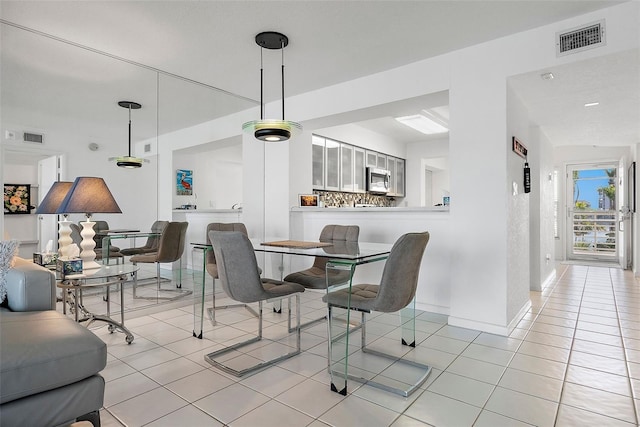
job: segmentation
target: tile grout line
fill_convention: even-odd
[[[558,405],[554,419],[554,426],[557,425],[558,421],[559,412],[567,381],[568,373],[573,352],[575,342],[575,338],[578,327],[578,323],[580,318],[580,314],[582,310],[582,305],[584,301],[584,295],[588,280],[589,272],[591,268],[590,266],[586,266],[587,271],[584,278],[584,282],[582,285],[582,290],[580,299],[580,303],[577,314],[576,321],[574,326],[573,331],[569,353],[566,363],[566,367],[563,376]]]
[[[613,279],[611,276],[611,270],[609,270],[609,276],[611,281],[614,303],[616,310],[616,317],[620,333],[620,337],[623,350],[623,354],[625,363],[625,368],[627,379],[628,384],[631,392],[632,406],[636,420],[636,425],[640,425],[640,417],[637,410],[636,406],[634,402],[636,398],[634,388],[631,379],[631,374],[629,368],[629,361],[627,355],[627,349],[622,330],[618,308],[618,301],[616,295],[616,288],[613,284]],[[635,276],[634,279],[635,282]]]

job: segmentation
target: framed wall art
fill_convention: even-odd
[[[30,214],[33,208],[31,205],[31,188],[30,184],[4,184],[4,214]]]
[[[176,181],[177,195],[188,196],[193,194],[193,170],[178,169],[176,175]]]

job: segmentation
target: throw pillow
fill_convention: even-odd
[[[9,240],[7,241],[0,241],[0,302],[3,302],[5,300],[7,292],[6,285],[6,275],[10,268],[12,267],[14,258],[16,256],[18,249],[20,243],[16,240]]]

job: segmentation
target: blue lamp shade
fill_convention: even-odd
[[[69,191],[73,183],[64,181],[57,181],[52,186],[40,204],[34,214],[55,214]]]
[[[56,213],[84,213],[89,217],[94,213],[122,213],[122,212],[103,179],[98,177],[78,177],[73,183],[68,193],[56,211]]]

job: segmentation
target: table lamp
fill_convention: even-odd
[[[91,221],[92,214],[97,213],[122,213],[122,212],[103,179],[98,177],[78,177],[73,183],[68,193],[55,213],[84,213],[88,219],[84,222],[80,222],[83,228],[81,232],[82,240],[80,257],[83,262],[83,269],[89,269],[98,268],[101,266],[95,261],[96,255],[94,251],[95,245],[94,237],[96,232],[92,229],[96,223]]]
[[[68,193],[73,183],[65,181],[56,181],[52,186],[49,191],[45,196],[35,212],[35,214],[55,214],[60,206],[65,197]],[[63,213],[63,217],[64,219],[58,222],[59,226],[58,251],[60,258],[64,259],[68,258],[68,251],[72,242],[71,233],[72,231],[70,227],[71,221],[67,221],[67,213]]]

